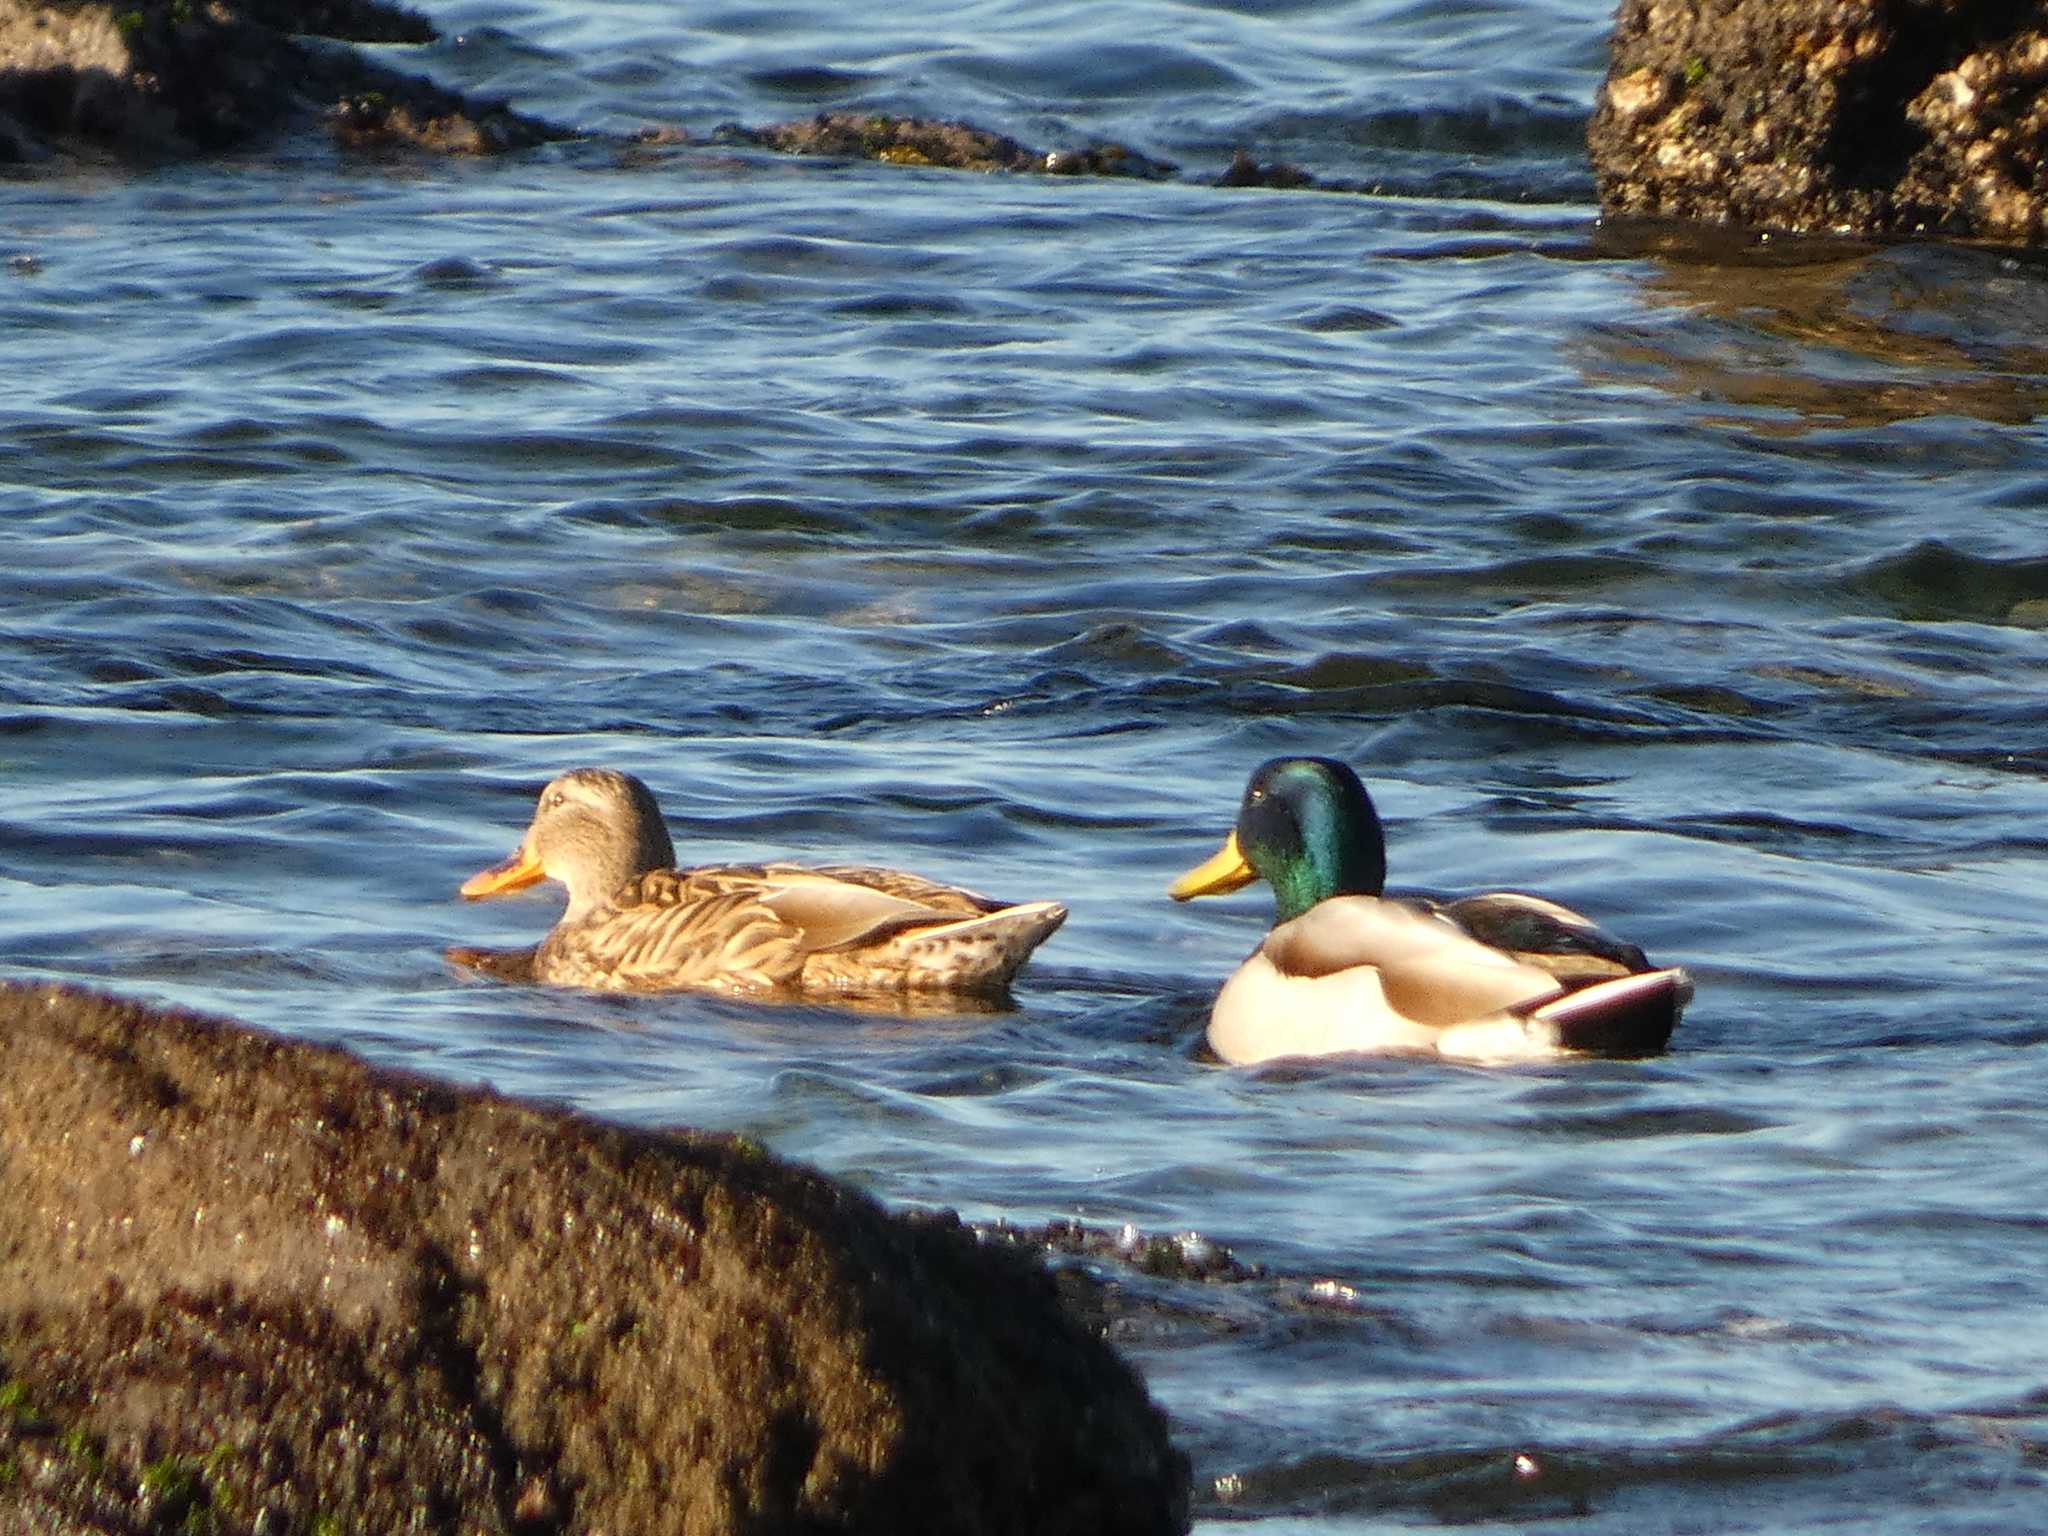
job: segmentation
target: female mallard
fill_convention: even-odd
[[[1067,908],[1050,900],[1012,905],[894,870],[856,867],[807,868],[784,863],[674,868],[674,851],[660,811],[646,785],[631,775],[604,769],[577,769],[548,784],[520,846],[507,860],[465,881],[460,894],[478,900],[552,878],[567,887],[568,909],[532,955],[533,980],[608,990],[714,989],[742,993],[996,992],[1005,987],[1036,946],[1062,924]]]
[[[1462,1059],[1507,1060],[1582,1051],[1640,1055],[1663,1048],[1692,989],[1682,970],[1650,968],[1640,949],[1608,936],[1576,912],[1532,896],[1495,892],[1446,903],[1386,899],[1384,835],[1370,797],[1351,768],[1330,758],[1272,759],[1253,772],[1233,832],[1216,855],[1169,888],[1175,900],[1231,891],[1264,877],[1276,893],[1276,927],[1218,993],[1207,1030],[1210,1047],[1226,1062],[1370,1050],[1430,1050]]]

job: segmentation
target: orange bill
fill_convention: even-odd
[[[1178,902],[1198,896],[1232,892],[1252,883],[1258,876],[1241,854],[1234,830],[1225,840],[1221,848],[1204,863],[1182,875],[1169,888],[1169,895]]]
[[[460,894],[467,899],[481,899],[520,889],[538,882],[545,876],[541,861],[523,842],[521,847],[503,861],[470,877],[460,888]]]

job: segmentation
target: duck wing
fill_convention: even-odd
[[[662,875],[671,875],[679,891],[699,899],[710,893],[751,896],[789,926],[802,953],[852,948],[873,943],[910,928],[985,916],[1005,909],[1007,905],[962,889],[902,871],[866,866],[805,866],[780,863],[706,866],[642,877],[643,892]]]
[[[535,973],[546,980],[617,990],[711,987],[750,992],[775,990],[797,982],[805,959],[799,932],[762,900],[756,886],[724,879],[724,871],[656,870],[627,883],[589,922],[559,926],[543,943],[535,957]]]
[[[805,953],[856,948],[880,941],[904,930],[983,916],[993,908],[964,904],[950,887],[891,871],[842,868],[814,869],[774,865],[764,869],[758,898],[798,932]],[[896,877],[888,880],[854,878],[868,875]]]
[[[830,865],[803,872],[861,886],[922,905],[938,915],[964,917],[994,913],[1013,904],[990,898],[973,891],[904,871],[874,866]],[[777,865],[771,869],[796,868]]]
[[[1442,1028],[1555,994],[1560,984],[1550,973],[1477,941],[1459,926],[1434,913],[1384,898],[1356,896],[1332,898],[1270,932],[1259,951],[1283,977],[1316,978],[1358,968],[1373,968],[1388,1008],[1411,1022]]]
[[[1541,897],[1519,892],[1487,892],[1433,904],[1434,910],[1481,943],[1546,972],[1566,984],[1579,985],[1594,980],[1649,971],[1652,967],[1642,948],[1607,933],[1583,914]]]

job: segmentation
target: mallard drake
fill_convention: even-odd
[[[676,868],[673,847],[658,805],[645,784],[631,774],[587,767],[562,774],[543,789],[531,824],[515,853],[461,885],[462,896],[480,900],[551,878],[567,887],[568,907],[532,955],[532,980],[607,990],[713,989],[742,994],[940,992],[981,995],[1003,989],[1035,948],[1064,922],[1068,910],[1056,901],[1004,904],[966,890],[890,869],[843,866],[812,868],[783,863]]]
[[[1372,1050],[1421,1050],[1469,1060],[1514,1060],[1581,1052],[1632,1055],[1662,1050],[1692,989],[1683,970],[1652,968],[1639,948],[1613,938],[1577,912],[1537,897],[1501,891],[1448,902],[1386,898],[1384,833],[1370,796],[1349,766],[1329,758],[1285,757],[1260,765],[1248,783],[1235,826],[1217,853],[1170,886],[1175,900],[1228,892],[1263,877],[1275,891],[1276,925],[1215,999],[1207,1032],[1211,1049],[1227,1063]]]

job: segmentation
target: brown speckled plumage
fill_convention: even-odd
[[[1035,948],[1065,920],[1066,908],[1055,902],[1007,904],[906,872],[857,866],[808,867],[782,863],[674,868],[671,843],[651,793],[633,776],[597,768],[564,773],[543,791],[533,822],[515,855],[464,884],[463,895],[480,898],[552,877],[569,889],[569,907],[532,956],[534,980],[605,990],[713,989],[743,994],[935,992],[986,993],[1003,989]]]

